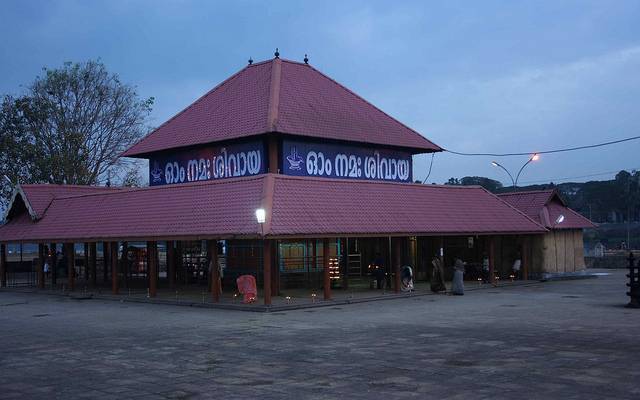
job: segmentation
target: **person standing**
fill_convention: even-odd
[[[377,252],[376,257],[373,262],[373,275],[376,281],[376,285],[377,289],[384,289],[385,271],[384,260],[379,252]]]
[[[482,275],[482,279],[483,283],[489,283],[490,281],[489,277],[490,269],[490,261],[488,255],[485,253],[483,253],[482,268],[482,272],[481,270]]]
[[[519,279],[520,275],[521,265],[521,257],[519,252],[518,252],[514,261],[512,268],[513,274],[515,278],[515,279]]]
[[[444,278],[444,274],[441,261],[438,255],[435,255],[432,259],[432,266],[433,266],[431,279],[430,286],[431,291],[437,293],[446,292],[446,288]]]
[[[464,295],[464,285],[463,280],[464,276],[465,266],[464,262],[462,261],[460,257],[456,257],[454,263],[454,273],[451,292],[454,295]]]

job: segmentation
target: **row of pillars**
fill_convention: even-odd
[[[274,240],[263,240],[263,296],[265,305],[272,305],[272,259],[274,244]],[[107,269],[110,263],[113,294],[119,294],[119,267],[118,242],[103,242],[105,281]],[[221,283],[217,257],[217,241],[210,239],[207,243],[207,250],[210,261],[212,302],[219,302],[221,294]],[[148,264],[149,296],[154,298],[157,294],[158,269],[157,242],[150,240],[147,244]],[[97,283],[96,253],[96,242],[85,243],[85,263],[88,267],[86,278],[94,287]],[[323,239],[323,260],[324,264],[323,285],[323,296],[326,301],[332,299],[329,264],[330,256],[329,239]],[[71,291],[75,290],[76,283],[75,268],[75,252],[73,243],[64,243],[67,260],[68,280],[68,289]],[[167,250],[167,261],[169,284],[172,289],[175,285],[175,275],[176,261],[174,243],[170,241]],[[393,265],[395,274],[394,287],[396,292],[400,292],[401,242],[396,239],[394,251],[395,257]],[[45,285],[44,261],[47,257],[44,244],[39,244],[39,263],[37,269],[37,283],[39,288],[44,289]],[[0,286],[6,287],[6,244],[0,244]],[[56,243],[51,243],[52,284],[56,285]],[[127,245],[124,241],[122,259],[126,258]]]
[[[263,289],[264,305],[272,305],[272,286],[277,287],[272,281],[277,280],[277,276],[272,278],[274,244],[274,240],[263,240]],[[119,271],[118,242],[103,242],[105,268],[104,271],[106,280],[107,265],[111,264],[112,294],[119,294]],[[221,282],[217,256],[217,240],[208,240],[207,245],[207,252],[210,260],[211,286],[212,302],[219,302],[221,294]],[[147,241],[147,247],[149,288],[149,297],[156,297],[157,293],[158,271],[157,241]],[[329,239],[324,238],[323,243],[323,298],[328,301],[332,298],[329,266],[330,254]],[[89,266],[86,277],[94,287],[97,283],[96,264],[96,243],[85,243],[85,265]],[[393,249],[394,291],[399,293],[401,284],[400,277],[400,268],[402,260],[402,241],[396,238],[393,242]],[[180,247],[174,248],[174,242],[168,242],[167,251],[167,264],[169,284],[170,288],[175,288],[176,266],[177,259],[176,252],[181,253]],[[64,243],[67,258],[68,282],[68,290],[75,291],[75,252],[73,243]],[[45,280],[43,264],[46,257],[44,245],[39,244],[39,263],[37,273],[38,288],[44,288]],[[6,244],[0,244],[0,286],[6,287],[7,283],[6,262]],[[488,245],[490,264],[490,282],[495,283],[494,265],[496,260],[494,240],[490,239]],[[522,275],[525,279],[528,275],[528,240],[525,239],[522,249]],[[55,243],[51,243],[52,255],[52,266],[56,265]],[[126,259],[127,243],[123,241],[123,249],[122,260]],[[55,266],[52,270],[52,284],[56,284]],[[439,245],[443,248],[443,242],[441,238]]]
[[[104,275],[103,280],[107,282],[107,270],[111,269],[111,285],[113,294],[119,294],[120,288],[119,272],[120,266],[126,262],[127,252],[127,242],[103,242]],[[157,297],[158,269],[158,249],[156,241],[147,241],[147,269],[149,285],[148,292],[150,297]],[[85,278],[94,288],[97,284],[97,242],[85,243],[84,253],[86,269]],[[217,241],[211,239],[208,243],[208,253],[211,261],[212,283],[211,289],[213,301],[219,301],[221,290],[221,285],[217,259]],[[169,241],[167,247],[167,264],[169,285],[171,289],[175,288],[176,280],[176,267],[180,260],[176,255],[181,256],[181,246],[179,241],[174,248],[174,241]],[[74,291],[76,287],[75,254],[74,243],[64,243],[64,253],[67,259],[67,286],[69,291]],[[39,261],[37,267],[37,286],[41,289],[45,289],[45,277],[44,264],[47,257],[44,244],[39,244]],[[0,246],[0,287],[7,287],[7,261],[6,246],[3,242]],[[57,264],[56,243],[50,243],[51,255],[51,280],[53,286],[57,284]],[[122,243],[123,251],[121,255],[118,254],[119,243]]]

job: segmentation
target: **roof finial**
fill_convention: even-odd
[[[276,48],[276,50],[274,54],[276,59],[278,59],[280,54],[278,48]]]
[[[308,56],[306,53],[305,56],[303,60],[305,64],[308,64],[309,58],[308,60]]]
[[[253,61],[252,57],[250,57],[248,61],[248,64],[251,65],[252,65]]]

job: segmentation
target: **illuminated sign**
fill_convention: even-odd
[[[181,183],[255,175],[265,173],[264,143],[260,141],[248,143],[208,147],[182,151],[171,154],[152,157],[149,162],[149,182],[150,186]]]
[[[282,148],[282,161],[283,171],[285,175],[325,177],[349,179],[374,180],[379,180],[403,182],[412,182],[412,157],[410,153],[386,149],[363,148],[349,145],[323,144],[284,140]]]

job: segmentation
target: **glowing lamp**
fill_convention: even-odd
[[[266,213],[265,209],[261,208],[255,210],[256,218],[258,223],[261,224],[265,223],[266,219]]]

